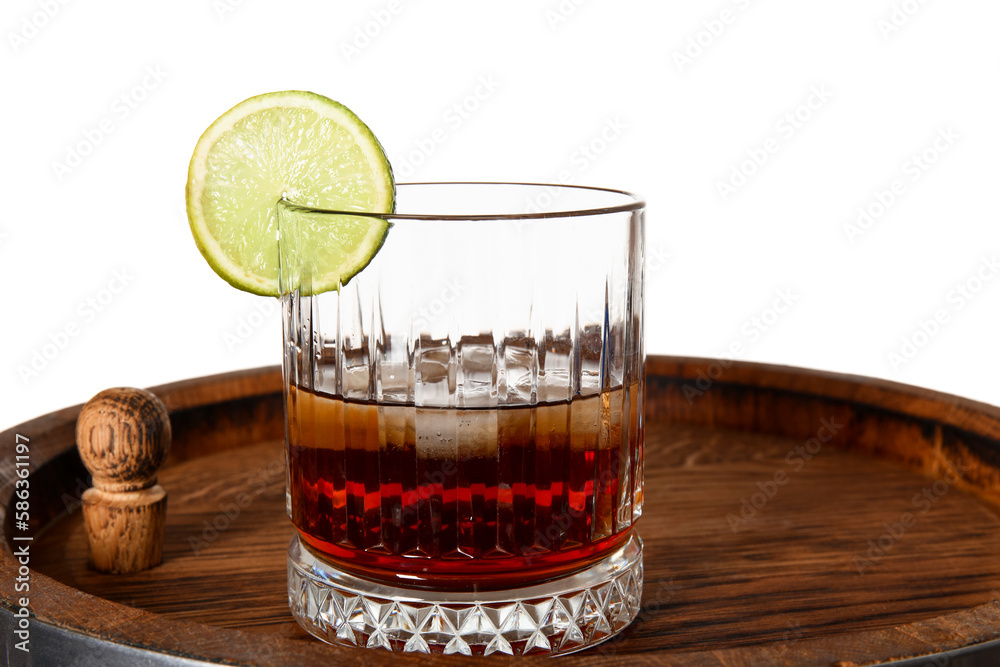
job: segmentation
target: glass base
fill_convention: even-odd
[[[375,648],[401,652],[477,655],[503,654],[514,655],[559,655],[578,651],[606,640],[624,629],[638,615],[643,583],[642,542],[635,534],[621,548],[584,570],[566,577],[523,588],[476,592],[451,592],[407,589],[366,580],[340,571],[308,550],[296,535],[288,547],[288,595],[292,614],[307,632],[331,644]]]

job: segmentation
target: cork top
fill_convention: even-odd
[[[156,472],[169,453],[172,435],[168,413],[162,401],[150,392],[134,388],[111,388],[98,393],[83,408],[77,420],[77,445],[83,463],[93,477],[94,487],[109,492],[126,492],[149,488],[156,484]]]

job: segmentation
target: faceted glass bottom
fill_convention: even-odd
[[[385,649],[389,651],[475,655],[559,655],[578,651],[607,640],[625,628],[638,615],[643,583],[642,542],[635,534],[624,546],[586,569],[569,576],[530,587],[482,592],[450,592],[407,589],[370,581],[343,572],[315,556],[295,537],[290,543],[288,555],[288,590],[291,612],[302,627],[311,634],[331,644]]]

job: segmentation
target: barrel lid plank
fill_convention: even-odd
[[[646,544],[646,581],[640,617],[620,637],[576,656],[575,663],[599,665],[668,664],[687,666],[804,665],[862,665],[969,648],[1000,636],[1000,408],[884,381],[781,367],[652,356],[647,365],[646,507],[638,528]],[[415,657],[329,647],[307,636],[289,616],[285,587],[285,549],[293,531],[285,515],[280,371],[258,369],[153,388],[170,410],[174,445],[157,477],[170,496],[161,566],[124,575],[102,574],[87,567],[87,542],[78,499],[88,480],[74,448],[73,425],[79,408],[69,408],[15,427],[0,436],[6,447],[18,433],[30,438],[32,472],[32,610],[35,622],[60,628],[78,636],[221,664],[324,665],[347,659],[358,664],[457,664],[456,657]],[[0,591],[6,612],[15,610],[11,460],[0,465],[5,537],[0,556]],[[706,389],[700,377],[715,377]]]

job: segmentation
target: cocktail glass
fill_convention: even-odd
[[[287,453],[287,510],[297,530],[288,551],[288,593],[292,614],[308,632],[330,643],[408,652],[562,654],[586,648],[619,633],[638,613],[642,588],[642,543],[633,530],[642,508],[644,359],[643,330],[644,203],[629,193],[599,188],[519,183],[422,183],[398,185],[396,213],[385,215],[311,209],[286,201],[279,204]],[[310,253],[296,245],[296,229],[304,224],[329,226],[332,234],[348,223],[367,224],[375,217],[391,223],[385,242],[368,266],[338,290],[312,295]]]

